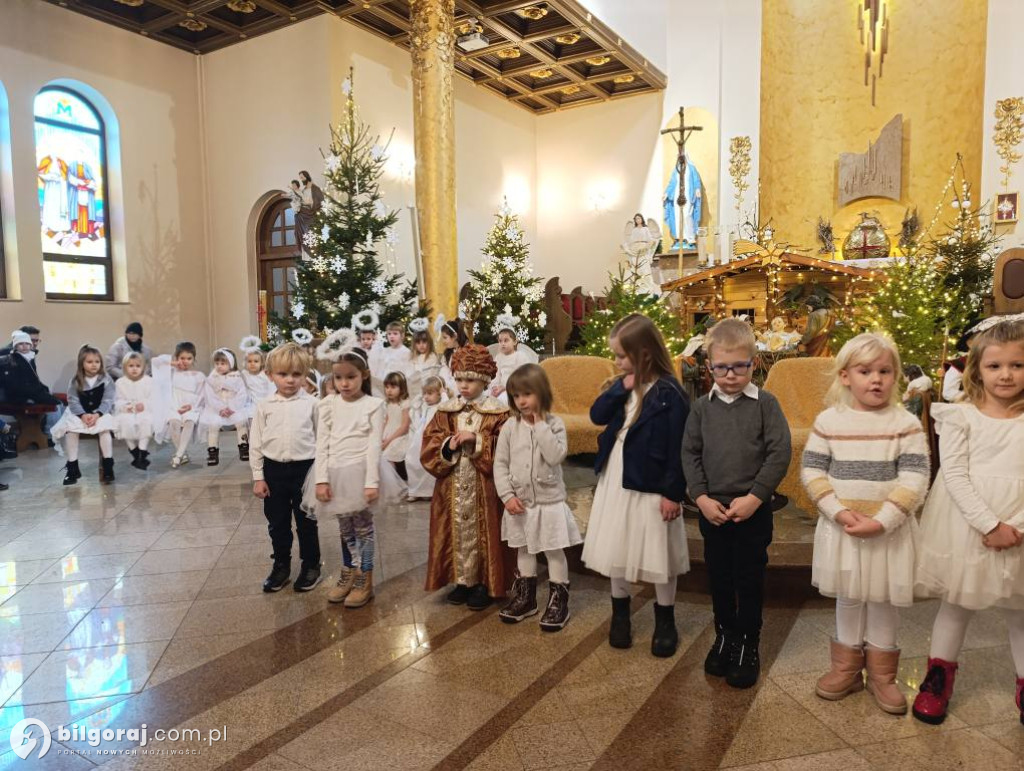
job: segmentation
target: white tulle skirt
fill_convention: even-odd
[[[103,432],[113,432],[116,427],[113,415],[107,414],[102,415],[92,427],[88,427],[84,424],[79,416],[72,414],[69,410],[65,410],[62,416],[51,430],[51,438],[56,441],[62,438],[65,434],[70,433],[97,435]]]
[[[365,460],[356,463],[328,468],[328,477],[332,496],[330,502],[317,501],[315,475],[311,467],[303,487],[302,507],[313,520],[340,515],[349,515],[367,510],[374,514],[378,503],[367,504],[365,497],[365,485],[366,471]]]
[[[512,548],[526,547],[530,554],[566,548],[582,543],[583,539],[570,509],[564,501],[556,504],[547,504],[527,507],[523,515],[512,515],[506,509],[502,519],[502,539]]]
[[[151,417],[148,410],[140,413],[118,413],[114,416],[115,428],[115,435],[118,439],[132,441],[136,441],[153,435],[153,429]]]

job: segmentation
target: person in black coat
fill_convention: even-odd
[[[30,334],[17,329],[12,335],[12,352],[6,356],[0,357],[0,386],[4,393],[4,401],[14,404],[51,404],[57,407],[56,412],[48,413],[44,416],[44,429],[48,435],[50,429],[58,421],[62,411],[62,404],[39,379],[34,363],[35,354]]]

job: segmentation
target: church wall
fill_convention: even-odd
[[[208,352],[208,305],[206,292],[199,126],[195,57],[38,0],[4,0],[0,30],[0,79],[8,96],[10,119],[9,149],[12,168],[0,170],[12,184],[8,187],[13,196],[18,284],[12,294],[21,301],[0,301],[0,334],[6,339],[10,330],[27,322],[43,329],[43,347],[39,363],[41,378],[64,391],[79,346],[87,341],[104,350],[122,333],[127,322],[138,320],[145,326],[147,343],[162,351],[181,338],[191,339]],[[111,108],[120,140],[120,159],[111,151],[109,161],[116,303],[45,301],[32,112],[34,95],[43,85],[62,78],[95,90]],[[6,229],[12,212],[4,212]]]
[[[857,32],[856,0],[818,4],[807,0],[773,0],[764,4],[762,43],[760,180],[762,216],[773,218],[780,238],[805,247],[814,247],[817,216],[830,217],[839,243],[859,219],[857,212],[879,210],[883,224],[891,231],[898,228],[907,206],[917,206],[926,226],[948,178],[957,151],[963,153],[969,176],[977,186],[980,176],[984,100],[987,0],[904,0],[889,3],[891,16],[890,50],[884,62],[884,73],[877,83],[877,106],[871,106],[871,89],[863,84],[863,52]],[[840,210],[837,205],[837,163],[840,152],[864,153],[881,128],[899,112],[904,118],[902,199],[898,202],[875,198],[856,201]]]

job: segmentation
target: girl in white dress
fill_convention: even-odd
[[[892,714],[905,714],[907,702],[895,683],[901,650],[897,647],[898,607],[913,605],[915,545],[917,530],[915,515],[927,492],[930,469],[927,440],[919,420],[902,407],[896,383],[901,369],[898,350],[890,339],[878,334],[862,334],[845,343],[836,359],[837,374],[825,401],[831,406],[817,416],[803,456],[801,478],[819,512],[814,544],[811,581],[823,595],[836,598],[836,636],[831,645],[831,670],[817,682],[817,696],[835,701],[864,688],[863,670],[867,670],[867,686],[881,709]]]
[[[467,344],[468,339],[461,319],[454,319],[447,322],[440,314],[434,325],[442,345],[441,364],[439,374],[445,384],[448,393],[457,393],[457,388],[450,364],[452,356],[455,350]]]
[[[438,375],[441,365],[440,359],[434,350],[434,343],[427,328],[414,330],[411,369],[412,373],[408,383],[410,394],[413,399],[421,395],[423,387],[427,380]]]
[[[345,349],[331,367],[337,393],[325,397],[320,403],[318,411],[317,448],[313,472],[307,479],[302,505],[312,518],[319,520],[329,515],[338,519],[343,557],[343,565],[337,584],[328,591],[328,601],[355,608],[364,605],[373,597],[372,573],[374,565],[375,535],[373,516],[379,496],[380,481],[379,474],[385,415],[383,399],[371,396],[371,376],[367,353],[361,348]]]
[[[401,372],[390,372],[384,379],[385,405],[385,424],[382,445],[382,497],[385,504],[402,500],[407,494],[408,474],[406,464],[406,457],[409,444],[409,433],[411,423],[409,393],[406,379]]]
[[[203,408],[205,374],[194,369],[196,350],[194,343],[184,341],[176,344],[174,354],[155,357],[152,361],[152,368],[155,392],[154,428],[157,442],[169,437],[175,447],[171,463],[173,469],[189,463],[188,447],[195,435],[195,428]]]
[[[207,466],[219,465],[219,435],[222,428],[233,426],[236,431],[240,460],[248,460],[248,419],[247,408],[249,399],[246,385],[237,369],[234,353],[225,347],[214,351],[212,359],[213,367],[205,382],[204,391],[204,407],[199,421],[207,433]]]
[[[563,420],[550,413],[553,397],[549,380],[540,365],[528,364],[516,370],[506,383],[512,418],[506,421],[500,431],[495,452],[494,477],[497,492],[505,506],[502,522],[502,538],[510,547],[518,550],[518,573],[510,593],[511,600],[499,614],[503,622],[516,623],[537,613],[537,553],[544,552],[547,561],[549,578],[549,600],[540,622],[541,630],[554,632],[563,628],[570,618],[568,565],[564,549],[583,542],[572,513],[567,504],[561,465],[567,454],[567,439]]]
[[[68,387],[68,407],[50,432],[54,442],[64,438],[67,462],[63,485],[74,485],[81,476],[78,462],[79,446],[79,436],[83,434],[98,436],[101,459],[100,481],[105,484],[114,480],[113,465],[113,446],[112,433],[115,428],[114,415],[115,387],[113,381],[104,371],[103,357],[99,350],[89,345],[83,345],[78,352],[75,376],[71,380]]]
[[[275,393],[277,389],[265,371],[266,359],[264,352],[258,348],[245,350],[244,370],[240,372],[246,387],[248,398],[245,412],[249,426],[256,412],[256,406],[259,402]]]
[[[426,472],[421,464],[420,457],[424,431],[436,412],[439,404],[448,397],[443,381],[435,376],[426,379],[423,384],[421,396],[413,400],[410,415],[411,422],[408,447],[405,460],[408,479],[408,501],[413,502],[419,500],[429,499],[433,494],[435,478]]]
[[[142,353],[132,351],[125,356],[121,364],[123,375],[116,383],[115,418],[116,427],[115,432],[116,437],[125,441],[133,458],[131,466],[144,471],[150,465],[148,448],[149,442],[153,434],[152,416],[153,398],[153,381],[151,376],[145,374],[146,360]]]
[[[498,369],[495,377],[490,386],[491,395],[505,404],[510,404],[506,391],[506,384],[511,374],[521,366],[535,361],[518,341],[516,333],[511,327],[499,329],[498,336],[498,344],[499,352],[494,358]]]
[[[973,339],[963,377],[965,403],[932,405],[940,442],[941,468],[921,516],[921,543],[917,565],[918,594],[943,598],[932,631],[928,670],[914,703],[913,715],[926,723],[940,724],[945,718],[968,625],[977,610],[993,607],[1004,608],[1016,678],[1016,705],[1024,721],[1024,522],[1024,322],[998,322]]]

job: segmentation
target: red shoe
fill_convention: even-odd
[[[1020,713],[1020,721],[1023,726],[1024,724],[1024,677],[1016,679],[1016,704]]]
[[[927,674],[919,689],[919,693],[915,699],[912,710],[914,717],[928,724],[937,725],[942,723],[946,718],[949,702],[952,696],[958,664],[935,658],[929,658]]]

